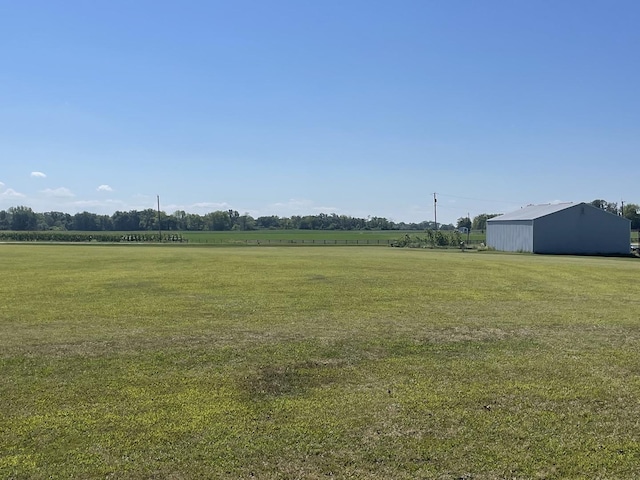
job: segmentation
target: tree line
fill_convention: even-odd
[[[436,224],[430,220],[417,223],[394,222],[383,217],[358,218],[345,215],[329,214],[283,217],[273,215],[254,218],[247,213],[241,215],[235,210],[216,211],[201,215],[180,210],[170,214],[152,209],[123,211],[117,211],[111,215],[101,215],[85,211],[72,215],[67,213],[54,211],[39,213],[26,206],[19,206],[0,211],[0,230],[27,231],[86,231],[91,232],[108,231],[216,231],[274,229],[333,230],[436,230]],[[640,205],[632,203],[626,203],[618,208],[618,203],[597,199],[590,202],[593,206],[629,219],[633,230],[640,230]],[[500,214],[481,213],[473,218],[465,217],[459,218],[456,224],[437,224],[437,230],[459,230],[463,228],[480,231],[485,231],[487,220]]]
[[[84,211],[73,215],[67,213],[54,211],[39,213],[33,211],[30,207],[18,206],[0,211],[0,230],[27,231],[84,231],[89,232],[114,231],[118,232],[137,231],[217,231],[273,229],[332,230],[426,230],[435,228],[435,223],[428,221],[417,223],[394,222],[383,217],[358,218],[344,215],[329,214],[283,217],[273,215],[254,218],[247,213],[240,215],[236,210],[216,211],[201,215],[178,210],[172,214],[152,209],[124,211],[117,211],[112,215],[101,215]],[[439,229],[454,230],[453,224],[439,225]]]

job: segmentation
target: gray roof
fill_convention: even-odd
[[[533,220],[569,208],[580,204],[569,202],[567,203],[534,205],[531,205],[524,207],[519,210],[498,216],[487,220],[489,222],[507,220]]]

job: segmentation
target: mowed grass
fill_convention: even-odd
[[[640,260],[560,257],[381,248],[199,248],[159,246],[0,245],[0,478],[125,478],[328,478],[637,478],[640,474],[640,286]]]

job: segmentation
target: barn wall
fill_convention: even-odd
[[[623,218],[609,213],[586,204],[579,204],[573,207],[534,220],[533,251],[537,253],[566,254],[628,254],[630,250],[630,222]]]
[[[487,222],[487,231],[486,238],[488,246],[500,251],[508,251],[515,252],[519,251],[526,252],[533,252],[533,222],[530,220],[512,220],[510,221],[501,221]]]

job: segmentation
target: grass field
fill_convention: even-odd
[[[417,235],[424,236],[424,231],[418,230],[408,231],[390,230],[264,230],[248,231],[200,232],[183,232],[182,235],[192,243],[228,244],[233,243],[253,243],[258,242],[262,245],[272,244],[277,245],[289,243],[319,245],[344,244],[354,245],[386,245],[408,234],[413,236]],[[469,240],[478,244],[485,240],[485,235],[479,231],[471,234]],[[467,236],[462,234],[462,238],[466,241]],[[445,231],[446,236],[450,233]]]
[[[0,245],[0,478],[31,479],[59,478],[178,479],[213,478],[440,478],[444,479],[553,478],[637,478],[640,474],[640,290],[639,260],[376,248],[202,248],[132,245]]]

